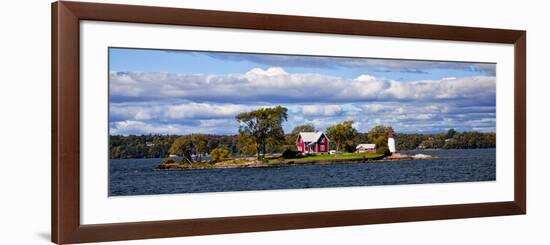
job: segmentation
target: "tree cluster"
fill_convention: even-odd
[[[427,134],[399,134],[397,137],[397,148],[403,150],[408,150],[420,148],[423,149],[463,149],[486,148],[496,148],[496,134],[492,132],[487,133],[479,132],[459,132],[451,128],[447,133]]]
[[[115,159],[144,158],[165,158],[172,154],[170,150],[179,151],[179,155],[183,153],[181,148],[178,150],[177,147],[173,146],[177,139],[183,137],[178,144],[179,145],[183,144],[190,135],[179,136],[177,135],[131,135],[127,136],[115,135],[110,136],[109,144],[110,158]],[[198,147],[203,156],[205,153],[209,154],[213,150],[219,147],[227,148],[232,154],[239,154],[238,140],[238,136],[232,135],[207,135],[203,134],[198,138],[205,137],[206,139],[206,146],[204,146],[204,139]]]
[[[327,137],[333,142],[336,148],[336,151],[341,151],[339,150],[350,152],[356,151],[355,149],[358,131],[353,127],[353,121],[346,121],[344,122],[327,128],[326,133]]]
[[[110,158],[117,159],[140,158],[162,158],[168,156],[169,150],[177,136],[171,135],[143,135],[139,136],[133,135],[126,136],[114,135],[109,137],[109,144]]]

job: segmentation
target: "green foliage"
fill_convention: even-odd
[[[387,136],[389,131],[393,131],[393,128],[389,126],[379,125],[378,125],[374,127],[368,132],[368,138],[372,141],[381,137],[387,142]]]
[[[170,154],[178,155],[183,157],[182,163],[191,163],[195,161],[202,162],[202,157],[206,152],[208,145],[208,136],[203,134],[193,134],[191,135],[181,136],[176,139],[169,150]],[[196,154],[197,158],[195,160],[191,157]]]
[[[369,143],[373,143],[368,137],[368,133],[358,132],[356,139],[356,145],[358,144]]]
[[[376,152],[379,154],[389,155],[389,149],[387,144],[388,138],[387,136],[389,131],[393,131],[393,128],[389,126],[379,125],[373,127],[367,134],[368,141],[376,144]]]
[[[193,143],[190,136],[181,136],[176,139],[171,147],[169,151],[171,155],[172,154],[178,155],[183,157],[183,158],[180,163],[192,163],[193,161],[192,157],[193,147]]]
[[[170,147],[177,136],[169,135],[143,135],[139,136],[133,135],[125,136],[113,135],[109,137],[109,157],[113,159],[143,158],[163,158],[168,156]]]
[[[214,149],[211,153],[211,162],[215,163],[216,162],[222,161],[230,159],[230,154],[231,154],[229,150],[225,148],[221,147]]]
[[[447,149],[459,149],[482,148],[492,148],[496,147],[496,133],[466,132],[461,133],[457,133],[453,138],[446,141],[442,147],[442,148]]]
[[[201,162],[203,156],[206,152],[208,145],[208,139],[207,135],[201,134],[194,134],[192,135],[191,136],[191,141],[193,144],[194,149],[193,147],[194,152],[197,156],[197,157],[196,161]]]
[[[297,158],[299,156],[299,152],[294,150],[288,149],[287,149],[281,154],[282,158],[287,159]]]
[[[396,145],[397,149],[402,150],[407,150],[416,149],[423,141],[427,139],[426,135],[420,134],[399,134],[396,141]]]
[[[496,133],[466,132],[458,132],[452,129],[446,133],[432,134],[399,134],[396,141],[398,150],[409,150],[418,148],[431,149],[460,149],[483,148],[492,148],[496,147]],[[454,137],[448,138],[451,134]]]
[[[215,135],[195,134],[182,136],[170,135],[131,135],[127,136],[111,135],[109,139],[109,158],[114,159],[143,158],[166,158],[171,154],[176,154],[180,156],[186,151],[187,158],[191,161],[191,154],[197,154],[196,160],[201,161],[203,156],[219,147],[227,148],[233,154],[253,155],[258,153],[258,145],[255,138],[244,131],[238,135]],[[480,148],[496,148],[496,133],[468,132],[459,132],[452,129],[447,132],[432,134],[399,134],[396,138],[397,150],[404,150],[416,149],[420,146],[428,148],[457,149]],[[386,152],[387,146],[387,132],[390,127],[384,126],[376,126],[367,133],[358,133],[348,121],[347,128],[352,136],[337,146],[333,133],[336,126],[327,129],[327,135],[331,140],[331,149],[337,148],[346,151],[354,151],[357,144],[364,143],[376,143],[377,152],[382,153]],[[265,153],[281,153],[287,149],[296,150],[295,142],[298,135],[288,134],[282,136],[270,137],[265,142]],[[307,126],[297,130],[304,131],[312,129]],[[184,159],[184,163],[190,162]]]
[[[424,140],[422,143],[425,148],[432,149],[438,149],[443,147],[445,143],[446,142],[442,139],[438,138],[431,138],[427,140]]]
[[[455,129],[449,129],[445,137],[445,139],[449,139],[453,138],[456,134],[457,133]]]
[[[303,124],[305,125],[300,125],[295,127],[292,131],[291,134],[297,137],[300,132],[315,132],[316,130],[314,126],[315,125],[309,124]]]
[[[387,145],[387,136],[381,135],[380,135],[371,141],[375,144],[376,144],[376,153],[381,154],[388,155],[389,153],[389,149]]]
[[[252,137],[243,133],[240,133],[238,137],[238,142],[237,144],[239,149],[239,153],[240,153],[244,155],[252,155],[256,154],[257,145],[256,140]]]
[[[240,135],[252,138],[256,147],[256,152],[258,159],[262,159],[267,152],[268,143],[271,146],[277,146],[280,142],[284,141],[284,131],[282,127],[282,122],[287,120],[287,108],[279,106],[271,108],[264,108],[253,111],[240,113],[235,117],[240,124],[239,131]]]
[[[337,151],[343,150],[349,152],[355,151],[356,139],[358,134],[357,130],[353,126],[354,121],[347,121],[328,128],[326,130],[327,137],[333,142],[335,143]]]
[[[320,160],[333,160],[354,159],[372,159],[379,158],[383,156],[383,154],[373,153],[368,153],[364,152],[366,153],[347,153],[334,155],[324,154],[312,155],[301,157],[293,161],[299,162],[299,161]]]
[[[125,136],[117,135],[111,135],[109,141],[110,159],[117,159],[142,158],[165,158],[169,156],[171,148],[176,139],[180,137],[175,135],[134,135]],[[199,152],[208,153],[212,150],[220,146],[223,146],[229,149],[234,153],[238,152],[237,140],[238,136],[234,135],[198,135],[192,136],[199,142],[198,147]],[[206,147],[202,149],[205,143],[204,138],[206,138]],[[203,155],[198,156],[199,160]]]

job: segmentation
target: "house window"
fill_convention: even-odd
[[[322,144],[320,146],[320,151],[325,151],[325,146],[326,145]]]

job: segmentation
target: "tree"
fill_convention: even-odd
[[[327,137],[336,144],[336,149],[338,152],[341,148],[349,152],[354,151],[355,140],[358,134],[357,130],[353,126],[354,121],[346,121],[342,123],[331,127],[326,129]]]
[[[183,158],[182,162],[186,162],[190,164],[192,163],[193,142],[192,141],[190,136],[182,136],[178,138],[174,141],[174,142],[169,150],[170,154],[181,155]]]
[[[496,133],[466,132],[458,133],[451,139],[445,142],[442,148],[447,149],[460,149],[481,148],[492,148],[496,147]]]
[[[219,147],[211,151],[211,162],[215,163],[216,162],[222,161],[230,158],[230,153],[229,149],[223,147]]]
[[[456,135],[457,131],[456,133],[455,129],[449,129],[447,133],[446,134],[445,139],[449,139],[453,138]]]
[[[387,135],[390,130],[393,130],[393,128],[389,126],[379,125],[378,125],[374,127],[368,132],[368,136],[370,140],[373,140],[381,136],[386,138],[387,140]]]
[[[195,134],[191,135],[191,140],[193,144],[194,148],[194,152],[197,156],[197,161],[201,162],[203,154],[205,153],[208,146],[208,136],[204,134]]]
[[[314,126],[315,125],[309,124],[306,124],[297,126],[292,130],[291,134],[295,136],[296,136],[301,132],[315,132],[316,130]]]
[[[375,144],[377,149],[377,153],[386,154],[390,151],[387,145],[387,135],[389,131],[393,131],[393,128],[389,126],[379,125],[377,125],[368,132],[368,136],[369,140]]]
[[[243,133],[240,133],[238,137],[237,146],[238,144],[239,153],[246,155],[252,155],[256,154],[257,145],[255,140],[254,138]]]
[[[193,134],[191,135],[181,136],[176,139],[170,148],[169,152],[172,154],[181,155],[183,158],[182,162],[192,163],[195,160],[191,157],[196,154],[198,162],[202,161],[202,156],[206,151],[208,147],[208,136],[203,134]]]
[[[264,108],[249,112],[245,112],[241,113],[236,116],[237,121],[241,124],[239,127],[239,133],[248,137],[252,137],[256,144],[256,152],[258,159],[262,159],[266,153],[268,141],[271,144],[284,141],[284,131],[282,127],[282,122],[287,120],[287,108],[279,106],[272,108]]]
[[[399,136],[399,140],[396,141],[397,147],[397,149],[404,150],[410,150],[415,149],[424,141],[426,137],[424,135],[420,134],[400,134]]]

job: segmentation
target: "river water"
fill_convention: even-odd
[[[388,162],[358,163],[351,163],[260,168],[216,169],[191,170],[179,171],[164,171],[154,169],[163,159],[111,159],[109,169],[109,196],[116,196],[186,193],[221,192],[259,190],[290,189],[388,185],[488,181],[494,181],[496,177],[496,160],[495,149],[461,149],[459,150],[427,150],[408,152],[402,152],[409,154],[419,153],[439,156],[434,159],[411,160]]]

